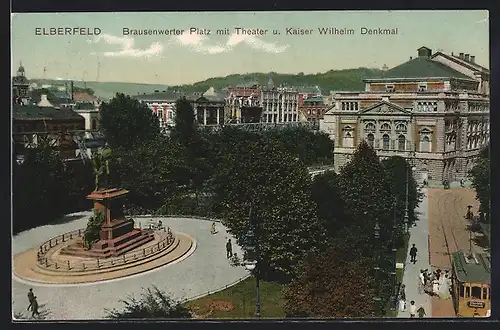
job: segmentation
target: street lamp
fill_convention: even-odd
[[[410,172],[410,168],[407,164],[406,169],[406,182],[405,187],[406,191],[405,195],[406,199],[405,204],[404,223],[406,232],[407,235],[409,232],[409,192]],[[417,169],[414,165],[411,169],[412,173]]]
[[[255,219],[252,212],[252,207],[250,207],[249,216],[250,224],[250,228],[247,233],[246,255],[246,259],[244,263],[244,267],[248,270],[253,273],[256,280],[256,298],[255,317],[260,319],[261,315],[260,310],[260,288],[259,277],[258,260],[259,254],[258,243]]]
[[[394,201],[393,221],[392,236],[392,269],[391,273],[392,281],[393,292],[391,298],[391,310],[396,310],[397,304],[397,296],[398,292],[396,276],[396,251],[397,253],[396,244],[397,219],[397,196]]]
[[[380,295],[380,260],[380,227],[377,221],[374,227],[375,248],[376,252],[376,263],[374,267],[375,272],[376,290],[374,298],[373,297],[375,307],[374,309],[378,312],[379,312],[381,300]]]

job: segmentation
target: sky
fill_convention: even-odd
[[[468,53],[476,57],[476,62],[489,68],[489,18],[487,10],[465,11],[329,11],[289,12],[204,12],[78,13],[19,13],[11,15],[12,33],[12,76],[16,71],[21,61],[28,78],[66,79],[94,81],[148,83],[174,85],[192,83],[214,77],[255,72],[302,73],[306,74],[361,67],[380,68],[385,64],[390,68],[402,63],[417,55],[417,49],[422,46],[448,53]],[[320,28],[352,29],[354,34],[319,34]],[[388,35],[361,34],[369,29],[380,29],[397,29],[397,34]],[[244,34],[235,28],[268,30],[264,35]],[[157,35],[130,35],[131,30],[149,30]],[[63,34],[78,27],[95,34]],[[307,29],[311,34],[295,35],[288,29]],[[60,29],[61,35],[43,35],[52,29]],[[164,35],[174,29],[185,31],[177,35]],[[229,34],[216,34],[218,30],[228,29]],[[200,33],[204,30],[211,30],[209,35]]]

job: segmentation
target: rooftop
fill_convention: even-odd
[[[467,261],[468,252],[459,251],[453,254],[453,265],[454,265],[457,277],[460,282],[479,283],[484,283],[491,284],[491,258],[485,254],[479,253],[473,253],[474,258]]]
[[[382,78],[441,78],[445,77],[450,78],[471,79],[471,78],[457,71],[446,65],[426,57],[421,56],[416,58],[395,67],[383,73]]]
[[[84,120],[84,118],[75,112],[70,109],[66,108],[44,107],[40,107],[36,105],[19,105],[15,104],[17,105],[13,105],[13,111],[12,115],[14,120],[80,120],[78,119]]]

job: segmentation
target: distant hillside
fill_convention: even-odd
[[[275,85],[285,84],[291,86],[319,86],[325,94],[331,91],[351,91],[364,90],[364,86],[363,79],[380,77],[383,71],[377,69],[359,68],[356,69],[332,70],[324,73],[310,74],[282,74],[273,72],[269,73],[258,73],[236,74],[223,77],[210,78],[206,80],[192,84],[167,87],[167,85],[130,83],[118,82],[97,82],[89,81],[85,83],[81,81],[74,81],[74,86],[82,88],[86,87],[92,89],[97,97],[104,99],[112,98],[118,92],[130,95],[134,95],[146,93],[152,93],[156,90],[163,91],[169,89],[179,89],[188,93],[193,92],[203,92],[212,86],[218,90],[220,90],[230,85],[234,86],[252,81],[256,81],[265,86],[271,77]],[[40,79],[31,79],[30,81],[39,84],[49,84],[63,86],[66,81],[62,80]]]
[[[134,95],[146,93],[152,93],[156,90],[161,90],[159,91],[167,90],[168,86],[167,85],[147,84],[117,82],[95,82],[89,81],[85,83],[80,81],[74,81],[74,86],[82,88],[86,87],[92,89],[97,97],[104,99],[109,99],[115,96],[116,93],[122,93],[130,95]],[[30,79],[30,82],[39,84],[48,84],[62,86],[67,82],[63,80],[39,79]]]
[[[212,78],[189,85],[172,86],[171,89],[180,89],[188,91],[205,91],[212,86],[218,90],[226,87],[229,85],[234,86],[245,82],[256,81],[263,85],[267,84],[271,77],[275,85],[285,84],[291,86],[314,86],[318,85],[324,93],[329,93],[329,91],[351,91],[364,90],[365,86],[362,79],[381,77],[383,71],[378,69],[358,68],[357,69],[333,70],[324,73],[312,74],[282,74],[273,72],[269,73],[258,73],[236,74],[223,77]]]

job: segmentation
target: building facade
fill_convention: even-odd
[[[234,87],[228,87],[225,99],[225,122],[232,123],[244,123],[253,121],[255,110],[259,111],[261,99],[261,91],[262,89],[259,83],[255,81],[253,81],[246,83],[237,85]]]
[[[429,48],[420,47],[416,58],[410,60],[385,72],[381,79],[365,79],[365,92],[339,92],[335,94],[333,107],[328,110],[320,124],[320,129],[328,133],[334,141],[335,149],[334,153],[335,171],[340,170],[350,159],[358,144],[364,140],[375,149],[379,157],[400,156],[406,158],[416,169],[416,180],[441,181],[446,180],[453,182],[464,178],[473,166],[481,148],[489,143],[490,128],[489,115],[489,70],[467,60],[440,52],[433,54]]]
[[[13,104],[18,104],[27,105],[29,101],[29,92],[30,84],[28,80],[25,75],[25,68],[20,64],[16,74],[12,79],[12,98]]]
[[[262,108],[262,116],[261,121],[267,123],[282,123],[297,122],[301,120],[299,109],[299,93],[297,89],[283,86],[275,86],[271,79],[266,86],[261,89],[261,99],[260,103]]]
[[[319,123],[320,120],[323,119],[325,113],[330,107],[324,103],[324,98],[321,96],[318,97],[311,97],[301,100],[299,107],[299,111],[306,121]]]
[[[134,98],[147,105],[150,110],[159,118],[160,127],[163,129],[169,129],[175,125],[176,102],[183,97],[190,101],[193,107],[198,123],[202,125],[221,124],[224,118],[224,98],[217,93],[212,86],[204,93],[195,93],[187,95],[180,91],[156,91],[151,94],[146,94],[134,96]]]

